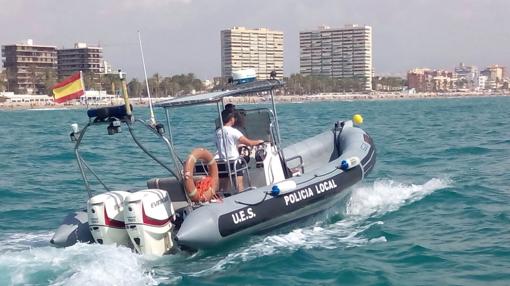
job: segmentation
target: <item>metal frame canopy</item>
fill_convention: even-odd
[[[271,79],[271,80],[256,81],[254,82],[231,86],[228,90],[200,94],[181,97],[162,101],[155,103],[155,107],[161,107],[165,108],[174,107],[180,107],[194,105],[220,102],[225,97],[233,97],[245,95],[259,92],[270,91],[276,88],[281,88],[284,84],[278,80]]]
[[[155,103],[154,106],[164,108],[166,113],[166,118],[169,132],[170,146],[173,146],[173,142],[171,129],[169,109],[176,107],[183,107],[204,104],[216,103],[218,111],[218,118],[223,131],[223,124],[221,116],[222,111],[221,110],[220,104],[223,105],[223,99],[226,97],[234,97],[252,94],[262,92],[268,92],[271,98],[275,127],[275,142],[274,142],[282,160],[284,160],[284,155],[280,145],[280,135],[278,121],[274,99],[273,90],[284,86],[283,82],[275,79],[270,79],[229,86],[226,90],[194,95],[190,95],[162,101]],[[176,174],[181,174],[183,169],[182,162],[178,157],[173,148],[171,148],[172,155],[174,159],[175,166],[177,170]],[[227,164],[228,173],[233,174],[229,164]],[[234,185],[231,175],[229,177],[232,185]],[[225,138],[225,135],[222,130],[223,137]],[[224,145],[227,140],[224,139]]]

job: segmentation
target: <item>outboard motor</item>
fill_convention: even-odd
[[[159,256],[169,253],[172,249],[174,244],[172,238],[173,221],[175,220],[175,212],[167,191],[158,189],[147,189],[130,194],[124,202],[124,212],[126,224],[126,229],[134,247],[138,253]]]
[[[94,196],[87,201],[87,209],[89,225],[90,230],[95,241],[100,244],[114,244],[132,247],[130,240],[125,228],[123,209],[124,207],[124,200],[130,193],[122,191],[113,191]]]

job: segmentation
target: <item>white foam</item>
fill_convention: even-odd
[[[448,187],[452,182],[447,179],[440,179],[434,178],[421,185],[399,183],[392,180],[379,180],[375,182],[370,186],[363,186],[356,189],[352,192],[350,199],[347,204],[345,215],[351,217],[362,217],[379,216],[391,211],[397,210],[404,205],[410,204],[421,199],[437,190]]]
[[[274,255],[281,252],[290,252],[300,249],[320,248],[331,249],[357,247],[368,244],[383,243],[387,241],[385,236],[370,238],[363,235],[364,232],[374,226],[384,224],[381,220],[372,221],[367,219],[379,217],[386,213],[398,210],[401,206],[410,204],[421,199],[435,191],[446,187],[450,184],[450,180],[438,179],[432,179],[422,185],[408,185],[388,180],[379,180],[368,186],[362,186],[354,189],[345,207],[345,218],[332,224],[318,223],[313,226],[295,229],[288,233],[268,236],[246,248],[232,252],[212,266],[204,270],[188,274],[194,276],[206,276],[215,272],[224,271],[228,266],[252,260],[262,256]]]
[[[33,248],[19,251],[7,251],[0,254],[0,272],[7,272],[7,277],[10,277],[10,284],[20,285],[29,284],[36,282],[40,283],[41,275],[50,281],[42,282],[54,285],[153,285],[157,284],[151,273],[144,265],[145,261],[142,256],[132,253],[130,249],[122,247],[99,245],[78,244],[64,249],[58,249],[50,246]]]
[[[34,247],[45,246],[49,245],[49,241],[54,233],[48,232],[40,232],[38,233],[17,233],[9,234],[2,238],[0,242],[0,253],[8,251],[26,250]]]

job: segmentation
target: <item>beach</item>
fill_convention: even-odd
[[[455,92],[433,93],[386,93],[382,92],[362,93],[326,93],[310,95],[275,95],[275,102],[281,102],[295,103],[329,101],[345,101],[368,100],[400,100],[448,98],[488,97],[510,96],[510,91],[498,92]],[[0,104],[0,110],[37,109],[75,109],[87,108],[87,106],[79,103],[53,104],[51,103],[25,102],[4,102]],[[252,104],[263,103],[269,99],[269,95],[263,95],[236,97],[226,97],[226,102],[231,102],[241,104]],[[146,106],[148,102],[146,98],[137,98],[130,101],[135,106]],[[118,105],[124,102],[120,99],[116,99],[107,105]],[[88,107],[103,106],[107,104],[89,105]],[[155,97],[152,101],[157,102],[159,98]]]

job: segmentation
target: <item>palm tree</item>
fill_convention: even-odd
[[[140,82],[135,78],[133,78],[128,84],[128,93],[130,96],[131,97],[141,97],[141,93],[143,89],[142,83]]]
[[[6,87],[7,78],[6,77],[6,72],[4,69],[1,73],[0,71],[0,91],[5,91]]]

